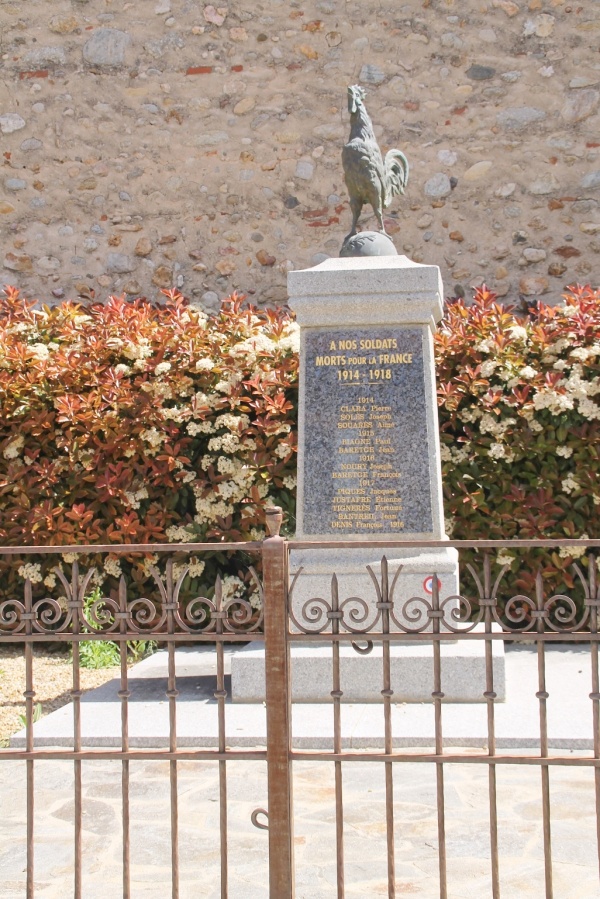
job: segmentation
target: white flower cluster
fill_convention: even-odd
[[[576,478],[572,475],[568,475],[567,478],[563,479],[561,483],[562,490],[566,493],[570,494],[578,491],[580,487],[579,483]]]
[[[523,378],[528,379],[532,379],[538,375],[538,371],[531,366],[527,365],[520,370],[519,375]]]
[[[213,363],[212,359],[205,358],[197,361],[196,366],[196,371],[212,371],[213,367]]]
[[[70,564],[74,563],[78,559],[78,554],[74,553],[66,552],[67,553],[62,553],[62,557],[65,563]]]
[[[142,384],[140,389],[147,393],[151,393],[158,398],[167,399],[172,398],[173,394],[172,387],[168,384],[158,380],[150,382],[149,381]]]
[[[514,557],[507,549],[503,548],[498,553],[496,559],[498,565],[503,566],[507,566],[511,567],[514,561]]]
[[[189,542],[190,538],[190,534],[185,526],[181,526],[173,525],[166,529],[166,535],[169,542]]]
[[[200,422],[189,422],[186,427],[187,433],[193,437],[200,433],[211,433],[214,429],[212,422],[208,420]]]
[[[589,420],[600,420],[600,405],[591,398],[600,394],[600,377],[593,377],[590,381],[583,378],[583,367],[577,362],[573,366],[569,377],[560,381],[561,390],[549,387],[545,387],[537,391],[533,398],[533,405],[536,410],[547,409],[555,416],[574,409],[577,402],[577,411],[585,418]],[[558,362],[553,367],[557,368]]]
[[[460,447],[452,447],[451,450],[452,456],[452,460],[455,464],[459,464],[464,462],[469,459],[469,451],[465,445]]]
[[[9,460],[17,458],[20,454],[24,446],[25,440],[23,435],[20,434],[15,436],[5,448],[3,452],[3,455],[5,459]]]
[[[171,370],[172,366],[170,362],[164,361],[155,366],[154,373],[156,376],[160,376],[166,373]]]
[[[585,547],[569,546],[564,546],[559,548],[559,557],[564,558],[580,558],[585,555],[586,551],[587,551]],[[589,539],[589,538],[587,533],[582,533],[579,539]]]
[[[226,576],[222,582],[222,597],[224,602],[235,599],[242,598],[244,593],[244,584],[242,580],[236,576]]]
[[[265,334],[261,332],[233,345],[230,350],[230,355],[237,357],[243,357],[248,365],[253,365],[256,359],[259,354],[273,354],[276,348],[276,344]]]
[[[175,406],[173,407],[168,407],[160,409],[160,414],[164,420],[171,420],[177,423],[184,422],[186,411],[183,407]]]
[[[255,477],[255,472],[237,458],[229,459],[222,456],[217,460],[217,468],[224,474],[229,475],[229,479],[218,484],[216,491],[206,496],[202,496],[203,488],[199,486],[196,491],[196,512],[195,521],[200,524],[213,522],[219,517],[224,517],[231,513],[231,504],[239,502],[248,496]],[[208,468],[214,457],[203,457],[202,466]],[[268,486],[261,484],[258,488],[260,494],[262,486],[267,493]]]
[[[158,554],[152,554],[145,558],[142,563],[142,568],[146,576],[151,576],[151,568],[157,564],[158,558]]]
[[[559,415],[566,411],[573,409],[574,403],[571,397],[552,388],[543,388],[536,393],[533,398],[533,403],[535,410],[539,411],[547,408],[553,415]]]
[[[121,564],[119,559],[113,559],[108,558],[104,562],[103,568],[108,576],[112,576],[116,578],[120,578],[122,574]]]
[[[148,338],[141,338],[138,344],[131,341],[129,341],[125,344],[122,350],[123,354],[127,358],[131,360],[143,360],[152,356],[153,351],[149,344]]]
[[[527,342],[528,338],[528,332],[526,328],[519,325],[515,325],[509,329],[510,336],[514,341]]]
[[[174,562],[172,568],[172,574],[174,582],[177,583],[182,576],[187,573],[187,563],[183,562]]]
[[[29,349],[38,359],[43,360],[48,358],[50,354],[49,349],[47,345],[42,343],[36,343],[29,346]]]
[[[205,568],[205,562],[196,558],[192,556],[189,560],[189,569],[188,573],[191,578],[196,578],[201,576]]]
[[[154,426],[141,432],[140,437],[153,449],[157,451],[165,439],[165,435],[161,434]]]
[[[115,366],[114,371],[117,376],[122,376],[129,375],[132,371],[131,367],[123,363],[121,363]]]
[[[244,414],[237,415],[237,416],[230,413],[225,413],[218,416],[215,421],[215,430],[221,428],[225,428],[233,432],[238,432],[247,428],[250,424],[250,420],[248,416]]]
[[[282,334],[279,340],[279,348],[288,351],[295,353],[299,353],[300,349],[300,327],[296,321],[289,321],[286,325]]]
[[[492,359],[489,359],[484,361],[481,365],[480,370],[482,377],[486,378],[492,375],[499,364],[498,362]]]
[[[240,445],[239,439],[235,434],[230,433],[225,435],[211,438],[208,444],[208,448],[210,451],[217,452],[221,450],[227,453],[234,453],[239,449]]]
[[[42,582],[43,579],[41,571],[41,565],[38,563],[25,563],[18,568],[18,573],[23,579],[28,580],[33,584]]]
[[[144,486],[135,491],[124,491],[124,495],[127,503],[134,509],[140,508],[140,502],[144,499],[148,499],[148,493],[147,488]]]
[[[473,423],[479,419],[484,414],[480,406],[476,406],[471,409],[466,408],[460,410],[457,414],[460,419],[465,422],[469,423]]]
[[[504,437],[506,430],[516,423],[516,419],[512,418],[499,419],[486,412],[481,418],[480,429],[482,433],[489,433],[496,437],[500,438]]]
[[[250,595],[249,600],[251,607],[255,610],[259,611],[262,607],[262,600],[259,592],[255,591]]]
[[[234,474],[237,468],[236,463],[239,461],[224,456],[220,456],[217,461],[217,469],[220,474]]]
[[[505,444],[497,443],[492,443],[489,450],[489,456],[494,459],[504,459],[509,462],[514,460],[514,454],[507,448]]]
[[[229,394],[233,388],[242,380],[243,376],[242,372],[229,372],[226,376],[219,380],[215,386],[215,390],[225,394]]]
[[[558,446],[556,450],[556,455],[566,458],[570,458],[573,453],[573,449],[570,447],[562,445],[564,446]]]

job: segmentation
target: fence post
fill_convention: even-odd
[[[286,540],[279,535],[283,511],[278,507],[268,507],[266,511],[266,520],[269,536],[264,540],[262,549],[264,593],[265,665],[267,734],[269,853],[269,869],[270,899],[295,899],[293,837],[292,774],[289,754],[291,747],[291,696],[289,643],[287,639],[288,621],[287,603],[288,593],[288,552]]]

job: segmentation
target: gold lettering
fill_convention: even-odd
[[[315,364],[317,367],[326,366],[340,366],[346,365],[346,356],[342,355],[318,355],[315,359]]]

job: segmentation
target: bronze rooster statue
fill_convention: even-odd
[[[389,206],[393,197],[398,194],[403,194],[408,182],[409,166],[406,156],[400,150],[390,149],[383,158],[374,133],[372,123],[364,104],[365,92],[362,87],[355,85],[348,88],[348,107],[351,118],[350,140],[342,149],[342,159],[346,184],[350,197],[350,204],[353,216],[352,228],[346,239],[356,234],[358,220],[364,204],[370,204],[377,219],[380,231],[384,234],[383,210]]]

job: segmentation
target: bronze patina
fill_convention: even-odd
[[[409,171],[408,161],[402,150],[390,149],[383,158],[375,136],[372,123],[364,104],[365,90],[358,85],[348,87],[348,107],[351,118],[351,127],[349,140],[343,148],[342,157],[346,185],[348,190],[353,217],[351,230],[346,239],[353,237],[357,232],[358,219],[365,204],[370,204],[377,219],[380,233],[386,234],[383,218],[383,210],[389,206],[394,196],[404,193],[408,181]]]

